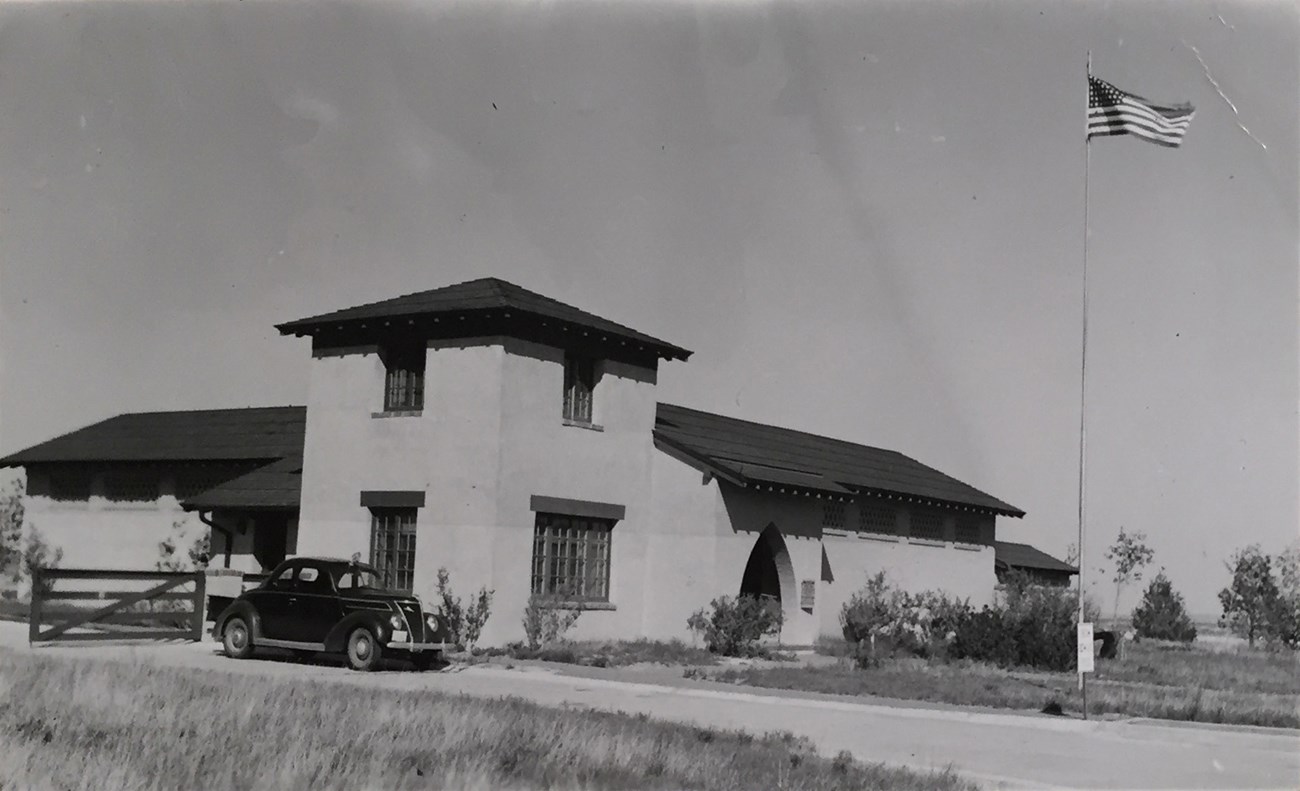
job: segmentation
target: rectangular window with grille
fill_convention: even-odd
[[[824,527],[839,528],[843,528],[845,524],[845,513],[846,507],[844,502],[831,500],[823,503],[822,523]]]
[[[531,590],[533,594],[571,601],[607,602],[609,598],[610,550],[613,520],[540,513],[536,517],[533,553]]]
[[[424,385],[427,350],[425,344],[409,344],[384,348],[381,355],[386,369],[384,411],[417,411],[423,408]]]
[[[914,538],[933,540],[943,540],[943,518],[940,514],[931,512],[914,512],[911,516],[911,527],[910,536]]]
[[[59,502],[86,501],[90,499],[92,488],[92,474],[87,470],[69,469],[71,470],[58,470],[51,473],[49,479],[49,490],[51,498]]]
[[[118,502],[148,502],[157,500],[160,494],[160,483],[157,471],[139,470],[134,471],[124,470],[114,470],[104,474],[104,495],[108,500]]]
[[[888,535],[896,535],[896,520],[895,511],[891,506],[876,504],[862,504],[859,513],[859,531]]]
[[[955,528],[954,541],[969,544],[976,544],[980,543],[980,537],[981,533],[979,521],[970,518],[958,519]]]
[[[593,420],[593,398],[595,383],[595,365],[593,360],[566,353],[564,361],[564,378],[563,419],[591,424]]]
[[[370,555],[371,564],[379,571],[387,587],[396,590],[410,592],[413,587],[416,541],[416,508],[372,508],[371,550]]]

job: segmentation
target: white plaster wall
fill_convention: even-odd
[[[739,590],[740,576],[732,580],[719,579],[717,573],[719,537],[725,525],[725,513],[718,481],[660,450],[652,453],[651,526],[641,577],[646,604],[640,633],[650,638],[696,640],[685,624],[691,614],[707,605],[710,600],[722,595],[735,595]]]
[[[59,566],[64,568],[121,569],[134,570],[153,569],[160,558],[158,544],[172,536],[174,522],[182,522],[185,538],[180,550],[208,529],[193,515],[182,511],[170,495],[154,501],[130,505],[113,503],[94,495],[87,501],[71,502],[57,501],[44,496],[27,496],[25,500],[25,542],[34,526],[50,547],[63,549],[63,556]]]
[[[535,515],[529,504],[533,495],[624,505],[627,515],[615,525],[611,538],[610,601],[615,609],[586,611],[571,634],[576,639],[627,638],[641,633],[645,603],[644,568],[648,541],[654,530],[650,508],[652,435],[656,407],[654,370],[608,361],[602,363],[593,401],[593,420],[602,431],[564,424],[562,417],[563,391],[563,352],[557,348],[506,339],[502,381],[498,519],[492,569],[498,612],[485,631],[485,640],[501,642],[524,637],[520,621],[531,592],[531,562]]]
[[[444,346],[429,349],[426,365],[424,407],[419,416],[375,417],[383,408],[384,367],[375,348],[314,357],[311,368],[303,474],[303,494],[297,530],[297,554],[348,557],[357,552],[368,558],[371,520],[370,511],[359,504],[361,490],[425,491],[425,505],[417,514],[415,592],[431,601],[439,565],[452,569],[454,588],[464,597],[469,589],[492,584],[490,569],[495,543],[496,499],[493,484],[497,477],[500,420],[501,347],[497,345]]]

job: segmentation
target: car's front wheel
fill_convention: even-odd
[[[357,628],[348,636],[347,653],[349,665],[352,669],[363,671],[373,670],[377,667],[382,657],[382,648],[371,631],[365,628]]]
[[[226,656],[237,659],[246,659],[252,655],[253,647],[250,630],[247,621],[242,617],[236,616],[229,619],[224,626],[222,632],[223,649]]]

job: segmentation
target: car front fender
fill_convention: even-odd
[[[382,645],[389,642],[392,631],[387,619],[394,614],[390,611],[371,611],[367,610],[350,613],[340,620],[326,636],[325,647],[326,652],[341,652],[346,649],[348,637],[356,627],[365,627],[372,631],[377,641]]]

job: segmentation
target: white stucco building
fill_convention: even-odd
[[[786,618],[781,641],[794,646],[839,633],[839,606],[878,569],[910,589],[941,589],[979,604],[993,599],[996,519],[1024,515],[1019,509],[898,453],[657,402],[658,366],[688,360],[689,351],[500,280],[482,279],[278,325],[281,333],[310,340],[312,360],[307,406],[124,415],[1,458],[0,465],[27,468],[29,518],[64,555],[68,567],[150,567],[174,522],[190,532],[211,529],[213,564],[257,571],[293,554],[367,557],[388,574],[393,585],[429,596],[442,566],[463,596],[483,585],[495,591],[494,610],[482,640],[490,645],[520,638],[520,614],[532,596],[584,609],[575,638],[685,637],[687,616],[717,596],[750,593],[779,598]]]

